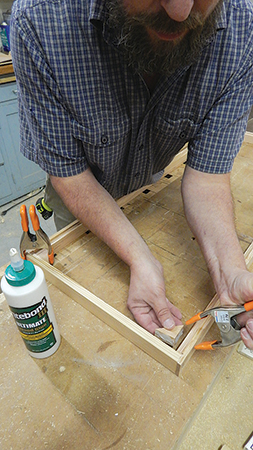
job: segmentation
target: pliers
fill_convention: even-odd
[[[234,344],[241,340],[240,331],[241,327],[237,321],[237,315],[248,311],[253,310],[253,300],[240,306],[223,306],[217,307],[201,312],[194,316],[190,319],[186,321],[186,325],[192,324],[210,315],[214,317],[216,323],[219,329],[221,337],[221,341],[216,340],[208,342],[203,342],[195,346],[195,349],[200,350],[210,350],[214,349],[218,347],[226,347]]]
[[[29,213],[35,234],[32,234],[29,230],[29,225],[27,212],[26,207],[23,203],[20,208],[21,223],[23,231],[20,242],[20,253],[22,258],[26,260],[26,250],[32,250],[44,248],[48,248],[48,259],[51,265],[54,263],[54,253],[49,239],[46,233],[41,229],[38,217],[36,213],[35,206],[31,205],[29,209]]]

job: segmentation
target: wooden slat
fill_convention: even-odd
[[[0,84],[5,84],[7,83],[16,81],[16,79],[15,75],[6,75],[8,76],[4,76],[0,78]]]
[[[8,74],[13,74],[14,72],[13,66],[12,63],[7,63],[9,64],[4,64],[0,65],[0,76]]]
[[[177,325],[179,326],[175,326],[172,330],[170,330],[163,328],[157,328],[155,331],[155,336],[159,338],[164,342],[168,344],[173,347],[177,344],[179,340],[183,333],[184,329],[184,325]]]
[[[4,53],[0,52],[0,66],[5,64],[8,63],[12,63],[12,58],[10,53],[6,54],[8,53]]]

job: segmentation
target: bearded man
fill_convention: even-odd
[[[108,245],[130,268],[130,281],[128,305],[137,322],[152,333],[159,327],[172,328],[181,322],[181,312],[169,302],[170,292],[166,293],[162,268],[140,236],[116,204],[116,199],[156,180],[184,144],[188,142],[188,157],[182,184],[182,193],[186,217],[203,253],[216,290],[223,305],[243,303],[253,299],[253,275],[247,271],[243,255],[236,235],[230,186],[230,175],[234,160],[242,144],[248,117],[253,101],[253,5],[249,0],[16,0],[13,7],[11,33],[12,53],[19,95],[21,152],[28,158],[38,163],[48,175],[45,201],[54,211],[56,224],[58,228],[77,218]],[[241,317],[241,336],[246,346],[253,349],[253,319],[247,314]]]

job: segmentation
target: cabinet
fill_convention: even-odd
[[[0,206],[10,201],[20,197],[44,185],[46,177],[45,172],[41,170],[39,166],[28,160],[20,153],[19,146],[19,126],[18,107],[16,82],[0,85]]]

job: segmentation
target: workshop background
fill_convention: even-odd
[[[37,361],[29,356],[16,327],[4,296],[0,291],[0,450],[41,450],[47,448],[53,450],[138,450],[236,450],[253,448],[251,437],[253,432],[253,397],[252,382],[253,354],[240,347],[212,352],[195,352],[178,377],[91,314],[55,286],[48,283],[62,339],[60,349],[48,359]],[[0,54],[0,278],[9,262],[9,251],[12,246],[18,249],[22,232],[19,207],[24,203],[28,208],[43,196],[46,175],[38,166],[26,160],[19,152],[19,129],[16,85],[10,54],[2,44]],[[178,201],[178,195],[183,166],[170,178],[172,210],[164,212],[165,184],[157,194],[148,193],[128,205],[129,215],[146,234],[145,219],[158,228],[160,215],[165,223],[170,218],[175,226],[173,255],[169,256],[162,248],[160,256],[182,271],[179,278],[172,280],[176,296],[194,301],[194,297],[212,298],[213,290],[200,256],[186,227]],[[120,297],[126,295],[127,269],[93,237],[86,235],[75,243],[68,245],[57,256],[57,268],[78,274],[88,285],[91,277],[100,295],[114,296],[120,305]],[[235,178],[240,181],[242,188],[235,183],[242,241],[246,246],[253,241],[253,199],[252,174],[253,166],[253,143],[243,145],[235,172]],[[0,1],[0,14],[1,34],[4,45],[8,45],[8,16],[13,1]],[[45,221],[40,217],[41,228],[51,237],[56,233],[53,217]],[[190,264],[184,276],[189,256],[185,257],[184,249],[190,247],[193,253],[191,257],[198,267]],[[246,129],[253,134],[253,108]],[[162,239],[164,231],[159,229],[158,237]],[[154,237],[150,244],[155,248],[157,243]],[[99,285],[101,270],[104,277]],[[173,274],[167,269],[168,279]],[[190,302],[189,311],[195,306]],[[214,332],[210,329],[208,339]],[[245,201],[245,192],[250,193]],[[155,210],[159,211],[159,217],[155,215]]]

